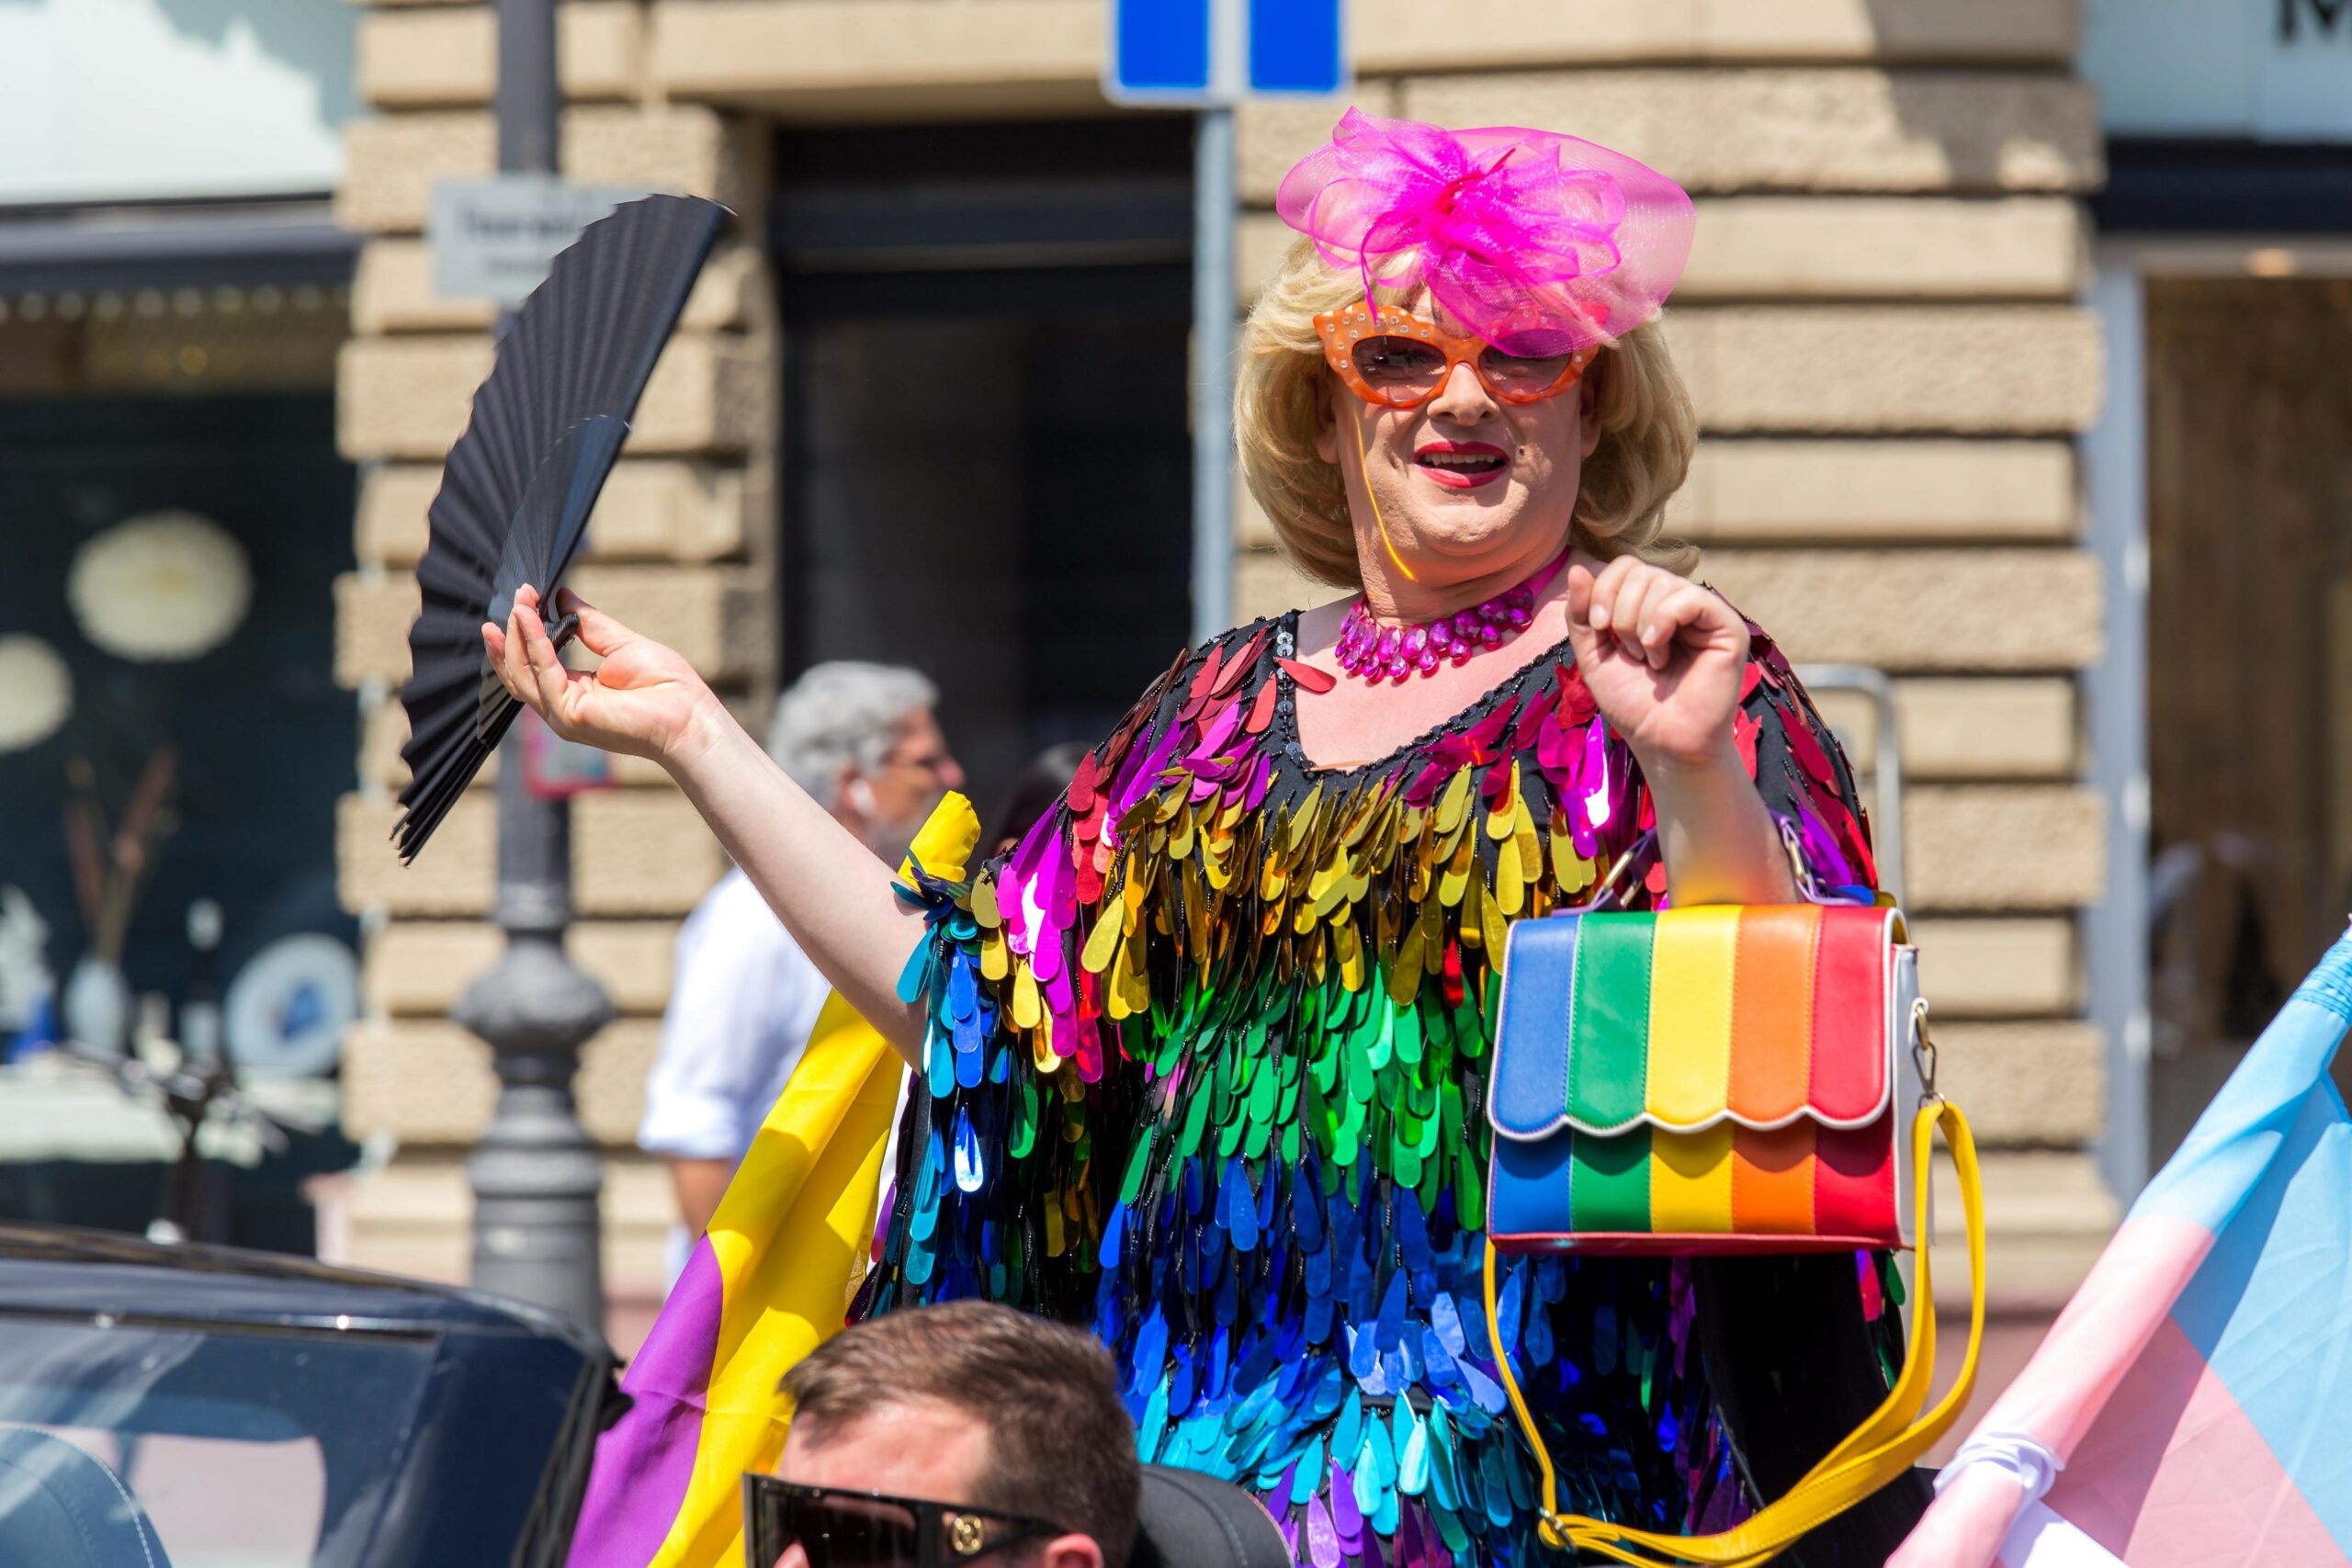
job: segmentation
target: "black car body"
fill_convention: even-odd
[[[0,1568],[162,1568],[168,1562],[234,1563],[240,1568],[390,1568],[415,1564],[557,1566],[567,1551],[596,1438],[614,1400],[614,1356],[597,1335],[515,1303],[458,1290],[231,1249],[160,1246],[109,1235],[0,1225]]]

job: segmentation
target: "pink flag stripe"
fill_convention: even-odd
[[[2129,1370],[2132,1357],[2165,1325],[2172,1304],[2213,1246],[2213,1234],[2192,1220],[2165,1216],[2129,1219],[2110,1241],[2023,1371],[1990,1407],[1979,1429],[2030,1433],[2060,1454],[2067,1453],[2083,1436]]]
[[[2215,1563],[2259,1562],[2305,1568],[2335,1568],[2350,1561],[2252,1420],[2182,1329],[2167,1319],[2140,1353],[2100,1418],[2080,1443],[2047,1500],[2051,1508],[2134,1568],[2207,1568]]]

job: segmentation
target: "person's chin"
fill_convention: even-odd
[[[1471,491],[1414,507],[1410,533],[1420,548],[1430,555],[1454,559],[1476,559],[1508,545],[1524,531],[1525,519],[1522,511],[1500,494],[1491,501],[1477,500],[1481,492]]]
[[[870,826],[861,836],[867,847],[879,858],[895,868],[904,860],[921,826],[919,821],[912,824],[880,824]]]
[[[896,866],[905,858],[915,838],[944,798],[946,792],[943,792],[905,820],[870,825],[861,836],[876,855]]]

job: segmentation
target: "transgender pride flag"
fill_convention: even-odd
[[[1889,1568],[2309,1568],[2352,1563],[2352,1122],[2327,1070],[2352,1018],[2352,932],[2334,946],[2253,1047],[2174,1157],[2145,1190],[2046,1341],[1976,1431],[2023,1435],[2051,1450],[2064,1465],[2044,1501],[2023,1506],[2020,1484],[1995,1465],[1972,1465],[1956,1475]]]

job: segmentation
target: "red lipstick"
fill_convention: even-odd
[[[1420,471],[1436,482],[1450,488],[1478,488],[1502,479],[1510,469],[1510,457],[1504,450],[1488,443],[1438,440],[1418,446],[1413,459]]]

